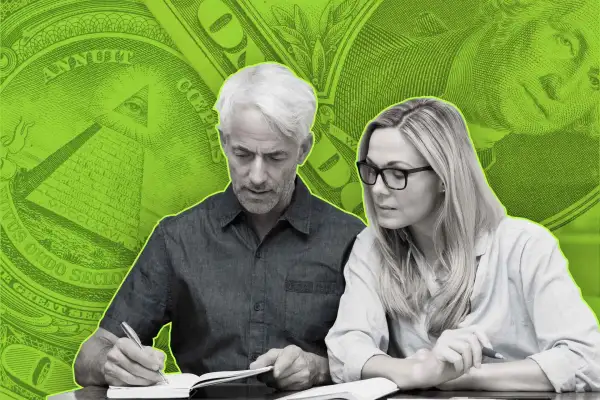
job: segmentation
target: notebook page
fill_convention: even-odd
[[[373,400],[394,392],[398,390],[397,384],[385,378],[372,378],[353,382],[323,386],[310,389],[291,395],[283,397],[277,400],[291,400],[334,395],[342,393],[350,393],[355,398],[361,400]]]
[[[189,373],[179,374],[167,374],[166,377],[168,383],[160,382],[150,386],[130,386],[126,387],[114,386],[110,386],[107,392],[108,399],[121,398],[188,398],[191,386],[198,380],[198,376]]]
[[[120,390],[131,390],[148,388],[149,389],[178,389],[176,388],[185,389],[190,389],[200,378],[196,375],[188,373],[177,373],[175,374],[170,374],[164,375],[169,383],[165,383],[161,381],[153,385],[147,386],[110,386],[109,389]]]
[[[202,387],[238,380],[243,379],[250,377],[272,370],[272,366],[254,370],[239,371],[233,376],[228,376],[221,378],[203,379],[205,380],[199,381],[191,389],[196,389]]]
[[[150,399],[175,398],[188,398],[190,393],[189,389],[179,388],[171,388],[164,384],[160,386],[159,385],[143,387],[136,387],[124,388],[118,387],[109,388],[107,392],[107,399],[141,399],[146,398]]]
[[[198,379],[193,383],[199,383],[211,380],[216,380],[226,378],[234,378],[238,377],[241,378],[248,377],[256,375],[272,370],[274,366],[268,366],[262,368],[250,370],[230,371],[221,371],[208,373],[204,374]]]
[[[190,390],[198,387],[212,385],[220,383],[253,376],[272,370],[272,366],[262,368],[253,370],[229,371],[223,371],[204,374],[200,377],[194,374],[186,373],[167,374],[166,377],[169,383],[159,382],[154,385],[142,387],[128,387],[110,386],[108,392],[109,398],[151,398],[188,397]]]
[[[189,389],[195,384],[199,381],[199,377],[197,375],[188,373],[179,373],[175,374],[167,374],[166,377],[169,383],[161,385],[160,381],[157,385],[151,386],[153,387],[160,386],[170,388],[174,388]]]

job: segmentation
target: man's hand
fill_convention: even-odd
[[[103,367],[103,373],[107,383],[114,386],[149,386],[163,380],[158,371],[163,369],[165,354],[147,345],[143,350],[139,348],[135,342],[128,338],[120,338],[114,344],[107,354],[107,360]]]
[[[258,357],[256,361],[250,364],[249,369],[255,369],[273,365],[272,373],[259,376],[267,385],[283,390],[303,390],[325,381],[329,372],[327,360],[314,354],[306,352],[293,344],[282,349],[271,349],[266,353]]]

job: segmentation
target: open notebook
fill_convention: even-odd
[[[372,378],[363,380],[346,383],[316,387],[284,397],[278,398],[278,400],[297,400],[304,399],[319,400],[336,399],[359,400],[374,400],[395,392],[399,390],[395,383],[385,378]]]
[[[258,369],[235,371],[226,371],[207,373],[200,376],[188,373],[168,374],[166,376],[168,383],[160,382],[154,385],[142,387],[130,387],[110,386],[107,392],[107,398],[111,399],[140,398],[188,398],[193,390],[198,388],[251,377],[270,371],[273,367],[270,366]]]

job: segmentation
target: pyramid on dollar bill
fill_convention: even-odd
[[[22,185],[18,190],[19,195],[95,235],[99,235],[130,250],[135,250],[137,246],[140,215],[144,160],[144,144],[149,141],[147,131],[147,112],[148,87],[144,87],[128,98],[113,110],[96,118],[95,122],[69,142],[64,145],[27,173]]]

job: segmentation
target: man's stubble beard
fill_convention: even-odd
[[[275,192],[268,198],[268,203],[258,203],[247,200],[245,198],[240,192],[238,198],[243,208],[248,212],[254,214],[265,214],[272,211],[281,204],[282,205],[281,210],[276,211],[281,212],[288,206],[291,201],[295,187],[296,169],[293,169],[293,176],[285,180],[286,184],[279,192],[276,187],[271,189]]]

